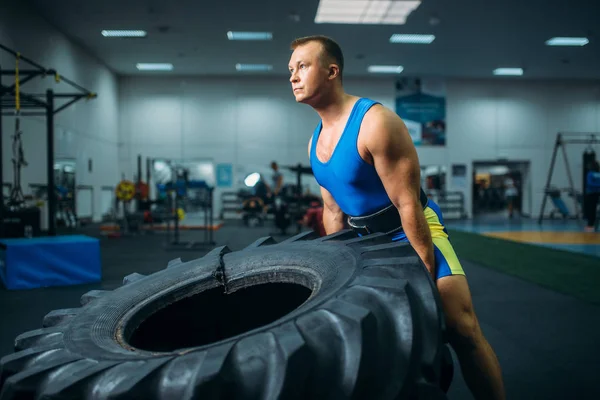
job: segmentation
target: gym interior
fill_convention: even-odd
[[[475,2],[314,0],[301,3],[232,0],[208,4],[200,2],[29,0],[0,3],[0,173],[3,195],[0,205],[0,398],[132,398],[155,399],[261,398],[474,399],[454,350],[444,337],[444,314],[434,285],[411,245],[402,247],[383,233],[358,234],[349,228],[331,235],[322,226],[324,202],[306,147],[321,118],[313,108],[294,100],[288,67],[293,39],[316,34],[334,38],[344,51],[344,90],[377,101],[402,117],[419,156],[421,188],[441,209],[447,234],[467,277],[477,319],[500,364],[507,399],[599,399],[600,263],[600,51],[597,31],[600,6],[593,2]]]

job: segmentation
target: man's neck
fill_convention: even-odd
[[[346,94],[342,88],[334,90],[318,104],[313,107],[320,117],[324,126],[332,125],[339,121],[344,115],[349,101],[352,101],[353,96]]]

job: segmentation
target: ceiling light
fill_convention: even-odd
[[[368,67],[368,72],[375,73],[400,73],[403,71],[403,67],[401,66],[385,65],[372,65]]]
[[[173,70],[173,65],[169,63],[140,63],[136,64],[137,69],[141,71],[169,71]]]
[[[498,68],[493,71],[494,75],[515,76],[519,76],[523,75],[523,69],[521,68]]]
[[[423,44],[428,44],[432,43],[435,39],[435,35],[411,34],[394,34],[389,39],[390,43],[400,43]]]
[[[549,46],[584,46],[589,43],[588,39],[584,37],[555,37],[548,40],[544,43]]]
[[[404,24],[411,13],[418,8],[422,1],[419,0],[320,0],[314,22],[319,23],[358,24]]]
[[[246,71],[253,72],[264,71],[268,71],[272,70],[272,65],[264,64],[242,64],[238,63],[237,65],[236,63],[236,70],[239,71]]]
[[[146,37],[147,35],[146,31],[140,30],[102,30],[101,33],[104,37]]]
[[[272,40],[273,36],[271,32],[236,32],[230,31],[226,33],[229,40]]]

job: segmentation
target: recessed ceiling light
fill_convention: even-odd
[[[432,43],[435,39],[435,35],[419,34],[394,34],[389,39],[390,43],[400,43],[423,44],[428,44]]]
[[[239,71],[257,72],[260,71],[269,71],[273,69],[272,65],[264,64],[242,64],[238,63],[237,65],[236,63],[236,70]]]
[[[387,24],[392,25],[405,24],[408,16],[421,5],[421,0],[320,0],[314,22],[319,23],[358,24]]]
[[[147,35],[146,31],[140,30],[102,30],[101,33],[104,37],[146,37]]]
[[[375,73],[401,73],[403,70],[403,66],[385,65],[372,65],[368,67],[368,72]]]
[[[584,46],[589,43],[588,39],[584,37],[555,37],[546,41],[545,44],[549,46]]]
[[[521,68],[498,68],[493,71],[494,75],[515,76],[519,76],[523,75],[523,69]]]
[[[273,36],[271,32],[238,32],[230,31],[226,33],[229,40],[272,40]]]
[[[138,63],[137,65],[136,63],[136,68],[141,71],[169,71],[173,70],[173,65],[169,63]]]

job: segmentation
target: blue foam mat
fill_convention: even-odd
[[[102,276],[99,240],[95,238],[82,235],[69,235],[65,236],[45,237],[26,239],[0,239],[0,276],[6,289],[30,289],[42,287],[75,285],[79,284],[99,282]]]

